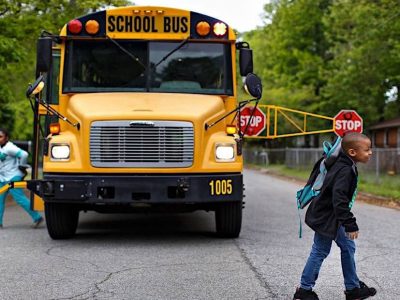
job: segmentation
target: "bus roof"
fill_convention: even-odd
[[[60,37],[69,38],[104,38],[109,37],[115,39],[151,39],[174,40],[191,39],[219,41],[236,41],[235,31],[224,22],[215,18],[195,12],[180,9],[154,6],[129,6],[116,8],[100,11],[86,15],[70,21],[63,27],[60,33]]]

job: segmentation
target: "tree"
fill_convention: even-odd
[[[118,6],[130,4],[130,0],[85,0],[81,1],[71,0],[28,0],[24,1],[8,0],[0,0],[0,103],[1,109],[0,124],[8,128],[14,139],[28,139],[32,134],[32,115],[29,103],[25,98],[25,86],[34,80],[34,70],[36,54],[36,41],[43,29],[57,34],[64,24],[75,17],[110,6]]]
[[[397,0],[360,1],[340,0],[336,1],[322,0],[275,0],[265,6],[265,26],[261,28],[245,34],[245,38],[250,42],[254,50],[256,72],[261,75],[267,96],[264,101],[311,112],[334,116],[341,109],[355,109],[362,115],[367,126],[375,121],[394,117],[400,115],[400,101],[397,94],[400,89],[400,12]]]
[[[327,66],[325,73],[327,84],[323,91],[324,97],[330,100],[325,102],[326,111],[332,111],[333,107],[356,108],[368,123],[400,115],[400,101],[395,99],[389,99],[388,92],[394,87],[398,88],[400,84],[400,23],[398,1],[394,0],[383,0],[381,1],[340,1],[334,4],[330,13],[325,19],[328,37],[332,45],[331,50],[334,58]]]
[[[327,52],[329,45],[324,36],[324,30],[323,17],[330,5],[330,0],[303,0],[295,1],[283,0],[273,2],[265,6],[266,25],[263,29],[250,32],[247,36],[255,50],[255,65],[261,69],[261,76],[265,85],[269,102],[299,108],[317,109],[319,105],[321,88],[325,83],[321,74],[322,65],[329,59]]]

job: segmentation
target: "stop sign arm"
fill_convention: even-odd
[[[251,113],[250,118],[249,118],[247,123],[245,129],[242,131],[239,130],[239,134],[240,138],[243,138],[244,134],[246,133],[248,128],[251,123],[253,117],[259,102],[259,100],[257,100],[254,106],[254,108]],[[240,109],[239,111],[239,121],[240,119]]]
[[[244,137],[252,139],[272,139],[286,137],[302,136],[305,135],[323,133],[334,132],[334,118],[317,114],[307,112],[274,105],[268,105],[260,104],[258,108],[265,112],[266,116],[266,124],[265,135],[254,134],[250,135],[245,135]],[[314,121],[319,120],[324,122],[317,126],[321,128],[319,129],[315,128]],[[282,121],[286,122],[284,127],[288,132],[283,132],[280,129]],[[286,128],[288,124],[290,127]],[[250,112],[248,114],[250,117]]]
[[[324,133],[334,132],[336,133],[340,124],[342,128],[357,130],[362,130],[362,119],[357,113],[353,114],[359,118],[354,119],[354,124],[350,124],[348,120],[344,117],[346,122],[338,123],[339,117],[331,117],[292,109],[273,105],[269,105],[259,104],[259,100],[255,99],[252,99],[239,102],[238,107],[227,113],[212,123],[206,123],[205,126],[206,130],[212,127],[230,115],[236,112],[234,120],[239,113],[239,127],[240,129],[237,138],[241,141],[244,137],[249,138],[273,139],[277,138],[290,137]],[[245,134],[251,125],[251,121],[257,116],[254,116],[257,106],[259,107],[258,110],[266,111],[266,136],[261,136],[256,134],[249,136]],[[280,115],[291,124],[292,128],[297,129],[297,132],[292,130],[287,133],[278,132],[278,115]],[[240,124],[241,122],[241,110],[252,101],[256,101],[253,111],[249,112],[242,127]],[[319,124],[320,129],[317,129],[313,126],[309,126],[309,123],[315,120],[325,121],[323,123],[327,125]],[[300,116],[300,120],[302,119],[301,125],[297,123],[298,119],[293,116]],[[351,111],[340,111],[343,113],[348,113]],[[273,134],[270,133],[273,125]],[[245,130],[241,130],[244,126]],[[292,116],[288,115],[289,112]]]

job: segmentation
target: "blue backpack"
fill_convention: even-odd
[[[300,239],[302,236],[302,226],[301,222],[300,209],[303,209],[321,193],[324,181],[329,167],[333,165],[337,158],[341,150],[341,144],[342,138],[338,137],[334,143],[332,144],[326,141],[323,142],[323,155],[315,164],[312,171],[306,184],[302,189],[297,192],[296,197],[298,211],[300,220],[299,237]]]

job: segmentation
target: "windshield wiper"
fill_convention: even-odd
[[[140,61],[139,57],[135,56],[134,54],[130,52],[118,42],[112,38],[108,36],[105,37],[110,40],[115,45],[123,52],[133,59],[134,62],[138,63],[141,67],[142,69],[140,74],[138,74],[138,75],[142,74],[145,69],[146,71],[146,66]]]
[[[167,59],[167,58],[180,49],[188,42],[191,37],[189,36],[185,39],[177,46],[169,52],[159,61],[153,66],[154,71],[155,70],[159,64],[160,64]]]

